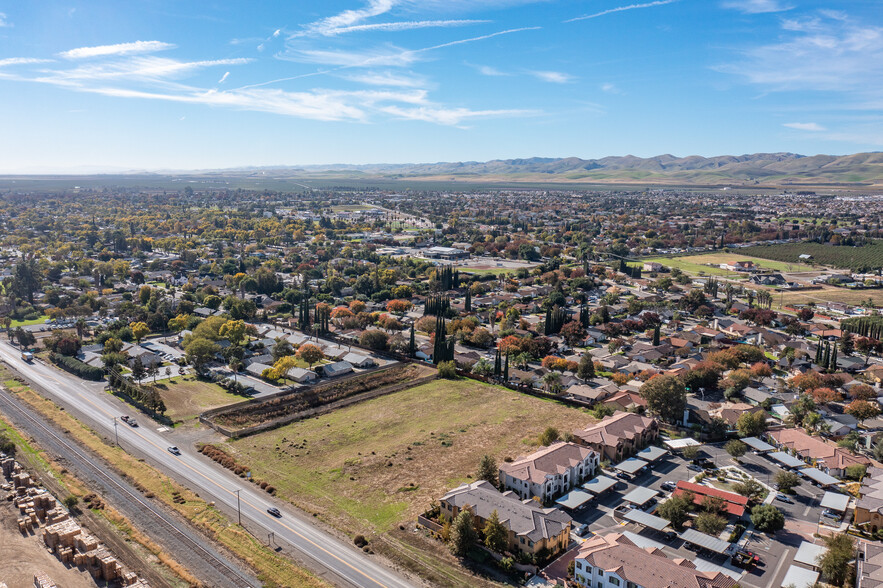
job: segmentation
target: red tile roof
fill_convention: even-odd
[[[694,496],[694,503],[700,506],[705,496],[710,496],[720,498],[724,501],[724,506],[728,514],[741,517],[745,513],[748,503],[748,498],[738,494],[699,484],[683,481],[678,481],[676,490],[673,494],[678,496],[685,491],[693,492]]]

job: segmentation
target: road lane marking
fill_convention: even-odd
[[[270,521],[278,524],[314,547],[382,588],[388,588],[386,585],[371,576],[323,547],[290,526],[265,512],[262,508],[246,500],[241,500],[241,502],[251,507]],[[227,493],[231,500],[235,492],[222,486],[216,481],[191,466],[182,460],[182,456],[173,456],[180,464],[212,485]],[[116,418],[83,394],[83,390],[72,392],[93,407],[99,412],[109,418]],[[139,431],[130,428],[126,429],[161,452],[165,449],[143,436]],[[43,375],[61,386],[64,385],[54,377]],[[75,390],[78,386],[69,383]],[[12,365],[16,369],[21,371],[19,367]]]

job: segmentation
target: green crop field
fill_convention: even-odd
[[[812,263],[860,272],[879,271],[883,266],[883,240],[876,240],[868,244],[860,247],[844,246],[836,246],[811,242],[755,246],[741,250],[744,254],[766,259],[797,263],[800,255],[805,254],[812,255]]]

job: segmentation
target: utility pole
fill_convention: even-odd
[[[238,519],[238,523],[241,527],[241,506],[240,495],[241,489],[236,489],[235,492],[237,496],[237,503]]]

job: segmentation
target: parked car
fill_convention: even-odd
[[[661,488],[666,491],[671,491],[675,490],[677,486],[676,482],[672,481],[666,481],[661,484]]]
[[[703,468],[695,464],[687,464],[687,469],[692,471],[701,472],[703,471]]]
[[[789,497],[786,495],[778,492],[775,499],[789,504],[793,504],[793,500]]]
[[[674,541],[677,537],[677,534],[673,531],[668,531],[664,533],[664,537],[666,541],[670,543],[670,542]]]
[[[277,518],[281,518],[283,516],[282,515],[278,508],[272,507],[271,507],[267,509],[268,513]]]
[[[582,537],[588,534],[589,532],[589,528],[587,524],[581,524],[576,528],[575,532],[577,536]]]
[[[615,474],[617,478],[625,480],[629,480],[630,478],[629,474],[628,474],[624,472],[619,472]]]

